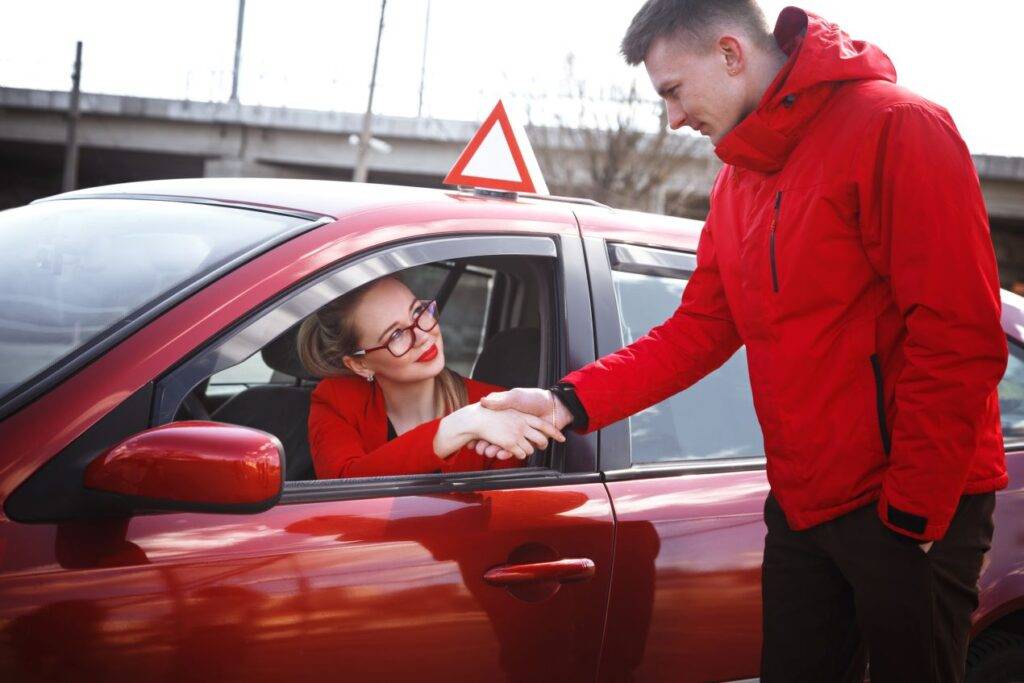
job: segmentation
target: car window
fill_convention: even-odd
[[[748,375],[745,348],[741,349],[721,367],[690,388],[629,418],[632,463],[648,463],[745,457],[763,457],[763,437],[754,411]],[[621,325],[623,344],[631,343],[671,316],[679,304],[687,278],[645,274],[614,269],[612,276]]]
[[[194,203],[121,199],[75,199],[40,203],[0,212],[0,397],[143,314],[152,304],[180,290],[242,254],[292,228],[308,223],[308,219],[263,212]]]
[[[998,386],[999,402],[1004,440],[1024,438],[1024,349],[1012,342],[1008,345],[1010,350],[1006,372]]]
[[[317,281],[231,333],[164,380],[155,414],[158,421],[173,407],[172,420],[205,419],[253,427],[277,436],[286,452],[286,479],[290,481],[314,480],[313,451],[330,452],[328,435],[336,426],[340,434],[359,413],[347,414],[347,404],[330,405],[340,390],[352,391],[350,382],[338,383],[333,391],[320,394],[323,399],[315,417],[312,413],[312,395],[319,382],[338,373],[304,366],[299,352],[301,327],[320,308],[330,305],[340,296],[377,278],[387,266],[409,260],[396,246],[397,257],[373,256]],[[537,386],[543,361],[552,355],[543,349],[545,325],[535,326],[541,301],[550,302],[554,274],[550,240],[530,237],[519,249],[542,252],[540,260],[531,254],[484,256],[453,261],[435,261],[392,271],[420,299],[436,299],[442,290],[451,292],[438,316],[444,340],[445,366],[466,378],[498,386]],[[512,278],[530,278],[530,285],[494,304],[491,294],[508,285]],[[408,475],[398,466],[391,471],[352,475],[348,478]],[[544,466],[550,454],[538,452],[529,465]],[[481,244],[498,246],[505,240],[480,239]],[[182,397],[174,403],[162,399],[176,395]],[[326,353],[319,362],[334,363]],[[470,466],[464,456],[457,467]],[[416,257],[430,251],[419,248]]]
[[[211,398],[224,397],[234,395],[246,389],[261,385],[277,384],[286,385],[294,383],[294,379],[280,373],[275,374],[275,370],[267,365],[261,354],[257,353],[236,366],[224,370],[212,376],[205,391],[205,395]]]

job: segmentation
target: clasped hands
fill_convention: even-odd
[[[489,394],[478,403],[465,406],[442,419],[438,427],[433,446],[438,457],[445,459],[466,446],[475,449],[480,455],[505,460],[514,457],[524,460],[537,449],[544,450],[550,438],[562,443],[566,440],[560,430],[571,421],[571,415],[562,403],[545,390],[516,388],[508,391]]]
[[[516,388],[503,392],[496,392],[482,398],[479,405],[492,414],[494,424],[512,427],[512,433],[496,439],[483,432],[466,444],[480,455],[503,460],[513,457],[524,459],[535,449],[542,450],[547,447],[549,437],[563,444],[565,438],[561,431],[573,418],[563,403],[546,390],[537,388]],[[516,429],[526,424],[522,434]],[[518,438],[510,440],[512,434]]]

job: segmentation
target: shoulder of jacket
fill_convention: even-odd
[[[351,404],[361,398],[368,398],[372,388],[366,380],[355,376],[324,377],[317,385],[312,394],[317,397],[335,404]]]
[[[478,402],[481,397],[494,392],[500,392],[508,390],[503,387],[472,379],[467,377],[462,377],[467,389],[468,399],[470,403]]]
[[[844,99],[843,106],[844,116],[848,116],[851,108],[860,111],[868,118],[902,108],[915,109],[944,117],[947,113],[945,108],[910,90],[891,82],[880,80],[865,80],[846,83],[840,88],[840,97]]]

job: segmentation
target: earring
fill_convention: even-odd
[[[374,380],[374,374],[371,373],[371,374],[366,377],[367,382],[373,382]]]

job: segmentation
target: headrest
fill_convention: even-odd
[[[501,331],[487,340],[471,374],[473,379],[508,388],[537,386],[539,371],[540,332],[537,328],[520,327]]]
[[[302,364],[298,354],[297,345],[297,337],[300,323],[293,326],[263,348],[261,354],[266,365],[276,371],[305,380],[317,381],[321,378],[309,373]]]

